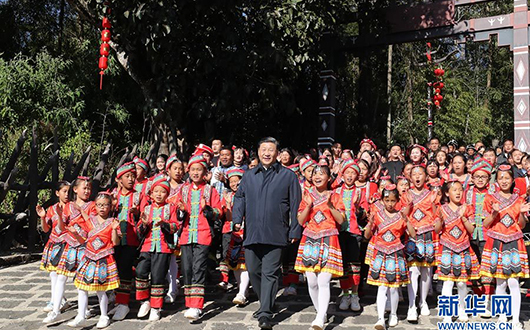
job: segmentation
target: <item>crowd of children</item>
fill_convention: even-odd
[[[342,291],[336,307],[341,310],[362,311],[360,295],[363,282],[378,287],[376,301],[378,318],[375,330],[398,325],[397,306],[403,299],[401,288],[407,287],[408,299],[407,321],[414,322],[431,314],[427,301],[433,280],[443,283],[439,294],[451,296],[455,287],[459,299],[458,322],[468,322],[469,318],[464,309],[466,296],[470,291],[483,296],[487,307],[482,317],[491,318],[491,294],[509,294],[511,298],[513,329],[520,329],[521,282],[530,277],[525,231],[530,209],[530,157],[513,148],[513,141],[507,140],[499,153],[480,144],[460,148],[452,141],[444,147],[434,138],[425,146],[415,144],[405,150],[399,145],[390,146],[388,153],[382,153],[370,139],[363,139],[356,154],[337,143],[331,148],[297,155],[288,149],[281,149],[277,162],[298,174],[302,196],[297,215],[298,224],[303,230],[301,240],[292,242],[284,251],[283,274],[284,296],[295,295],[301,278],[305,278],[316,315],[311,327],[316,330],[324,329],[331,297],[331,282],[338,278]],[[51,233],[42,255],[41,269],[48,271],[51,282],[51,299],[44,309],[48,313],[43,323],[55,323],[69,303],[64,299],[65,283],[71,277],[78,291],[78,314],[68,325],[81,328],[91,313],[88,308],[88,292],[97,292],[101,315],[95,327],[105,328],[113,321],[123,320],[129,313],[130,294],[133,286],[140,306],[137,317],[155,321],[160,319],[163,305],[176,302],[179,288],[183,289],[186,318],[192,321],[200,320],[205,303],[205,286],[212,270],[211,259],[215,260],[220,271],[219,289],[226,290],[230,285],[230,274],[234,276],[237,288],[233,303],[242,306],[248,303],[250,280],[245,264],[245,226],[232,223],[234,198],[243,175],[257,166],[259,160],[241,147],[227,147],[215,139],[211,148],[201,143],[187,161],[176,156],[159,155],[151,175],[148,162],[139,158],[120,166],[115,173],[116,183],[110,190],[92,193],[91,178],[79,177],[71,183],[60,181],[55,192],[58,202],[47,209],[37,206],[43,231]],[[501,322],[508,322],[507,315],[494,315]],[[452,322],[452,317],[445,316],[442,322]],[[388,322],[385,321],[385,311],[390,311]]]

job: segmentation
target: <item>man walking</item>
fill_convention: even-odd
[[[297,213],[301,197],[301,189],[296,175],[290,170],[282,166],[277,161],[279,146],[278,142],[272,137],[266,137],[259,142],[258,149],[259,165],[246,173],[241,182],[234,199],[233,215],[234,228],[237,232],[244,221],[245,235],[244,241],[246,265],[249,273],[252,286],[257,295],[260,302],[260,307],[257,313],[258,319],[258,326],[262,329],[271,329],[272,309],[278,289],[278,281],[280,274],[281,257],[283,248],[301,237],[301,228],[298,224]]]

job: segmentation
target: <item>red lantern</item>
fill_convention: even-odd
[[[104,42],[108,42],[109,40],[110,42],[111,34],[110,30],[106,29],[104,29],[101,33],[101,40]]]
[[[103,71],[107,69],[108,67],[108,58],[104,56],[101,56],[99,60],[99,68]]]
[[[440,88],[435,88],[434,92],[437,94],[440,94],[441,92]]]
[[[111,24],[110,21],[107,17],[103,17],[102,26],[105,29],[109,29],[111,28]]]
[[[105,42],[101,44],[100,49],[100,55],[108,57],[109,55],[110,47],[108,43]]]
[[[440,107],[440,102],[437,100],[435,100],[434,103],[437,107]]]
[[[443,69],[439,68],[438,68],[434,70],[434,74],[438,77],[440,77],[444,75],[445,71]]]
[[[437,101],[441,101],[443,100],[443,96],[439,94],[435,94],[433,98],[433,100]]]

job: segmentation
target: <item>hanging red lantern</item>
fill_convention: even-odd
[[[109,42],[111,38],[111,34],[110,30],[106,29],[104,29],[101,33],[101,41],[105,42]]]
[[[109,29],[111,28],[111,24],[110,21],[107,17],[103,17],[102,26],[105,29]]]
[[[111,40],[111,30],[110,32],[111,24],[110,20],[107,16],[110,14],[109,1],[105,1],[104,4],[106,13],[102,20],[102,25],[103,30],[101,32],[101,40],[102,42],[100,46],[100,53],[101,57],[100,57],[98,65],[100,70],[99,75],[100,73],[100,91],[102,88],[102,84],[104,72],[108,67],[108,57],[110,53],[110,46],[108,42]]]
[[[110,51],[110,46],[108,42],[111,40],[111,30],[110,32],[111,25],[110,21],[107,17],[103,17],[102,21],[102,25],[103,29],[101,32],[101,40],[102,42],[100,46],[100,53],[101,57],[100,57],[98,65],[100,70],[99,75],[100,73],[100,89],[102,89],[102,84],[104,72],[108,67],[108,58]],[[110,14],[110,10],[111,9],[107,8],[107,14]]]
[[[101,56],[99,60],[99,68],[103,71],[107,69],[108,67],[108,58],[104,56]]]
[[[435,82],[433,85],[433,87],[441,90],[444,88],[444,83],[442,82]]]
[[[443,96],[439,94],[435,94],[433,98],[433,100],[437,101],[441,101],[443,100]]]
[[[440,88],[435,88],[434,92],[437,94],[440,94],[441,92]]]
[[[437,100],[435,100],[434,103],[437,107],[440,107],[440,102]]]
[[[110,46],[108,43],[105,42],[101,44],[100,49],[100,55],[108,57],[109,56]]]

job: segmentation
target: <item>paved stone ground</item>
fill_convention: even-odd
[[[250,304],[242,308],[235,307],[231,302],[236,292],[220,293],[213,285],[207,287],[205,314],[199,323],[191,324],[183,317],[184,304],[182,296],[178,296],[176,304],[165,306],[160,322],[151,322],[134,318],[139,307],[137,302],[132,302],[132,310],[127,319],[123,321],[112,323],[108,329],[114,330],[159,329],[196,330],[223,330],[258,329],[256,320],[252,318],[252,313],[259,307],[254,294],[250,296]],[[47,329],[40,321],[47,315],[42,310],[50,296],[50,287],[48,275],[38,269],[39,262],[0,269],[0,329],[12,330],[25,329]],[[299,295],[295,297],[279,297],[277,301],[280,310],[273,320],[277,324],[273,329],[308,329],[315,315],[304,283],[299,289]],[[345,312],[340,311],[333,301],[328,309],[329,319],[326,329],[373,329],[373,325],[376,321],[375,288],[367,285],[365,296],[360,299],[364,309],[361,313]],[[409,324],[406,320],[406,302],[401,302],[398,311],[400,322],[394,330],[411,330],[436,329],[436,324],[440,319],[434,316],[421,318],[418,324]],[[76,316],[76,291],[71,281],[67,283],[66,297],[74,305],[63,313],[64,322],[47,328],[56,330],[69,329],[65,323]],[[526,329],[530,329],[530,300],[523,298],[522,319],[525,323]],[[97,311],[97,298],[92,294],[88,304]],[[85,329],[95,329],[96,317],[90,319]],[[435,315],[435,300],[431,297],[429,304],[431,308],[431,314]],[[332,300],[338,295],[340,291],[335,284],[332,290]]]

